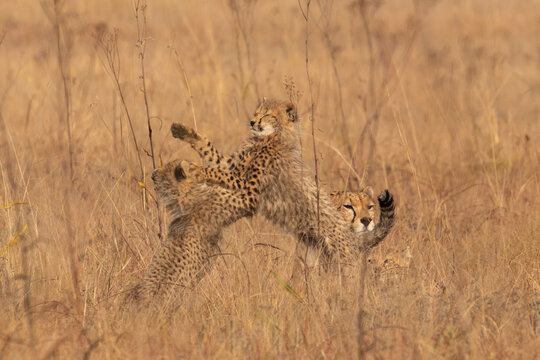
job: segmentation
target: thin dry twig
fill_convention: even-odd
[[[147,5],[145,0],[143,4],[138,0],[136,1],[135,8],[135,15],[137,27],[137,46],[139,50],[139,56],[141,68],[141,73],[142,89],[145,105],[148,132],[151,154],[153,169],[156,169],[155,153],[153,144],[151,120],[147,93],[144,61],[146,46],[146,41],[147,37],[146,34],[147,30],[146,17],[146,11]],[[162,239],[162,221],[159,201],[156,199],[155,204],[156,202],[158,221],[158,237]],[[142,15],[142,27],[140,21],[140,15]]]
[[[364,126],[358,139],[359,148],[362,149],[366,135],[369,134],[370,145],[367,160],[369,162],[373,155],[375,144],[375,140],[380,110],[382,103],[377,104],[377,100],[375,86],[375,59],[373,42],[368,13],[369,4],[364,0],[358,0],[358,4],[362,26],[363,27],[366,38],[369,60],[368,83],[368,100],[365,99],[364,104],[364,110],[368,115]],[[369,164],[365,167],[369,168]]]
[[[317,237],[320,238],[320,194],[318,170],[318,163],[316,143],[315,132],[314,100],[313,96],[312,81],[309,69],[309,30],[310,20],[309,13],[311,0],[306,0],[306,6],[305,13],[301,6],[300,8],[305,18],[306,27],[305,34],[305,59],[306,73],[310,96],[311,120],[311,130],[313,149],[315,177],[316,193],[317,207]],[[306,265],[304,274],[307,293],[309,298],[310,291],[309,282],[310,276],[309,269]],[[305,258],[307,258],[308,254],[308,248],[306,248]]]
[[[251,31],[252,24],[248,23],[249,19],[251,19],[253,14],[253,9],[257,1],[253,0],[245,2],[243,9],[237,0],[229,0],[228,5],[232,12],[236,25],[237,32],[236,36],[237,42],[236,41],[238,61],[241,79],[241,85],[247,87],[250,82],[253,86],[258,102],[260,99],[260,95],[258,85],[255,80],[255,76],[257,68],[253,58],[251,47],[251,43],[248,35]],[[247,63],[250,73],[249,83],[245,84],[241,59],[241,52],[239,38],[241,37],[244,43]],[[247,89],[246,87],[243,91],[245,93]]]
[[[364,296],[366,280],[368,258],[369,250],[367,250],[362,254],[361,263],[361,268],[359,280],[359,307],[357,319],[358,325],[358,359],[365,359],[368,349],[364,345],[364,337],[366,332],[364,324],[365,324],[364,317],[365,313],[364,308]]]
[[[221,253],[214,254],[209,256],[208,259],[210,259],[216,257],[221,257],[230,256],[237,259],[241,263],[244,270],[246,274],[247,281],[248,295],[249,296],[251,288],[251,283],[250,279],[249,272],[245,263],[239,255],[234,253],[225,253],[219,252]]]
[[[141,174],[140,181],[144,181],[144,170],[141,157],[140,152],[131,117],[120,82],[120,74],[121,66],[118,48],[118,43],[117,39],[118,33],[118,29],[114,29],[113,31],[97,38],[97,45],[102,51],[104,58],[99,57],[104,66],[108,71],[112,78],[116,86],[117,91],[121,101],[122,107],[128,120],[136,152]]]
[[[156,167],[153,143],[151,121],[146,85],[144,61],[146,46],[146,33],[147,29],[146,22],[146,9],[147,7],[146,0],[143,4],[138,0],[135,6],[135,15],[137,26],[137,46],[139,50],[139,56],[141,68],[141,73],[142,89],[145,105],[149,139],[153,169],[157,168]],[[142,28],[140,22],[140,15],[142,15],[143,21]]]
[[[64,21],[61,11],[61,7],[62,5],[60,0],[53,0],[54,14],[54,18],[51,20],[53,25],[56,38],[57,48],[57,54],[60,73],[63,85],[64,95],[66,130],[68,138],[68,148],[70,173],[71,181],[74,181],[73,160],[73,149],[71,129],[71,93],[69,69],[69,50],[65,43],[65,36],[66,29],[61,25]]]
[[[4,29],[0,34],[0,46],[1,46],[7,34],[7,33]]]
[[[312,84],[312,80],[310,75],[309,66],[309,26],[310,22],[309,13],[310,8],[311,0],[306,0],[306,4],[305,19],[306,23],[305,50],[305,54],[306,72],[308,83],[310,95],[311,121],[311,132],[312,138],[314,159],[315,177],[316,190],[317,204],[317,235],[320,236],[320,191],[319,187],[318,164],[317,152],[315,134],[315,118],[314,113],[315,107],[313,95]],[[303,9],[302,12],[304,14]]]
[[[31,272],[29,268],[28,255],[29,249],[31,245],[26,244],[22,247],[21,256],[22,273],[23,272],[22,278],[24,281],[24,292],[23,305],[28,328],[29,336],[29,344],[34,347],[35,341],[35,336],[33,316],[31,310],[31,296],[30,298],[31,290],[31,280],[30,276]],[[24,243],[24,233],[19,236],[22,238]]]
[[[336,55],[337,49],[331,37],[331,21],[333,4],[333,0],[329,0],[329,4],[324,10],[320,0],[318,0],[319,7],[321,8],[321,13],[324,17],[324,22],[322,27],[317,24],[323,36],[325,44],[329,53],[330,57],[333,74],[338,88],[338,102],[341,120],[341,134],[347,150],[349,158],[353,159],[353,149],[348,135],[347,134],[348,129],[347,122],[347,116],[346,118],[343,102],[343,97],[342,84],[337,65]]]
[[[195,131],[198,131],[197,127],[197,123],[195,110],[194,106],[193,97],[190,84],[185,67],[181,58],[181,57],[176,49],[173,49],[177,63],[183,76],[185,85],[188,92],[189,98],[192,114],[194,127]]]
[[[362,149],[365,139],[368,138],[369,142],[368,154],[366,158],[368,163],[367,167],[369,168],[369,163],[373,161],[375,149],[375,140],[377,136],[380,115],[383,108],[389,100],[388,91],[389,85],[397,75],[392,57],[395,49],[391,49],[389,55],[381,59],[375,59],[375,46],[373,34],[371,30],[371,23],[375,13],[381,5],[380,1],[371,2],[364,0],[358,0],[358,5],[362,26],[366,39],[367,47],[369,58],[368,85],[367,95],[364,101],[364,110],[367,115],[365,123],[356,143],[357,148]],[[411,54],[411,50],[413,46],[422,22],[416,15],[412,24],[410,35],[404,46],[405,50],[400,62],[401,66],[405,67]],[[383,64],[384,68],[383,76],[378,87],[375,78],[376,69],[375,68],[378,63]]]

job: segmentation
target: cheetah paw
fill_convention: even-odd
[[[171,126],[171,132],[173,136],[174,137],[189,142],[193,140],[197,140],[200,138],[198,134],[191,128],[182,124],[178,123],[173,123]]]

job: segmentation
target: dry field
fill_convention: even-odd
[[[139,35],[133,1],[66,0],[55,8],[53,0],[1,1],[0,7],[0,358],[133,359],[280,358],[539,359],[540,347],[540,1],[457,0],[311,1],[308,14],[306,1],[167,0],[152,2],[139,15]],[[261,218],[243,219],[228,229],[213,269],[199,284],[182,292],[180,302],[157,313],[123,306],[123,295],[142,274],[160,244],[160,220],[166,232],[167,214],[156,206],[150,174],[153,168],[147,122],[150,116],[156,165],[177,158],[197,160],[195,152],[169,135],[170,124],[177,120],[198,128],[227,153],[249,135],[247,120],[262,96],[286,98],[292,81],[300,93],[299,106],[304,129],[303,156],[314,170],[311,104],[314,108],[314,133],[321,186],[328,190],[372,184],[377,191],[389,187],[398,202],[398,220],[393,232],[368,257],[343,273],[315,274],[294,284],[289,281],[295,258],[295,240]],[[144,85],[138,45],[144,45]]]

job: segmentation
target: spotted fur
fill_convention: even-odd
[[[372,231],[354,234],[350,230],[350,226],[333,204],[331,197],[321,188],[317,198],[317,189],[312,178],[301,162],[299,132],[295,129],[298,119],[295,106],[291,103],[272,100],[266,100],[260,105],[250,123],[254,136],[243,144],[231,157],[226,158],[221,155],[209,140],[197,134],[192,129],[180,124],[173,124],[173,136],[190,143],[208,165],[206,168],[192,163],[190,170],[198,180],[211,184],[218,184],[228,189],[240,191],[245,195],[244,201],[250,209],[261,214],[267,219],[285,230],[296,234],[299,240],[320,250],[325,259],[331,261],[348,261],[355,260],[360,252],[377,245],[387,234],[394,222],[393,199],[388,190],[380,194],[378,199],[381,206],[391,204],[391,211],[382,213],[379,224]]]

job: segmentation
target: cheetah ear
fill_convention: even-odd
[[[371,198],[374,198],[374,191],[372,187],[370,186],[368,186],[364,188],[363,191],[364,192]]]
[[[334,205],[338,210],[339,208],[343,202],[344,195],[342,191],[334,191],[329,194],[329,195]]]
[[[286,112],[288,117],[291,122],[296,122],[298,118],[297,115],[297,111],[296,107],[292,102],[288,102],[286,105]]]

